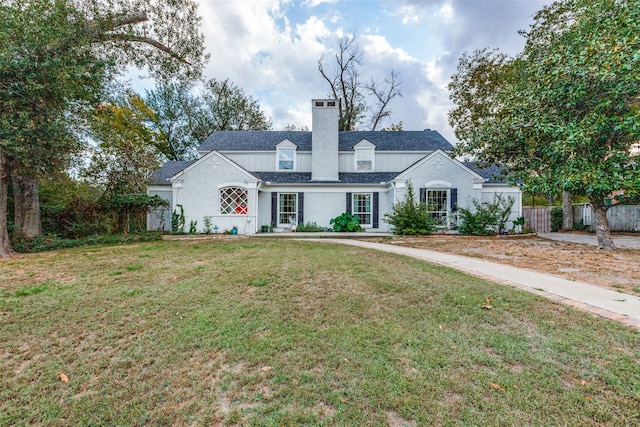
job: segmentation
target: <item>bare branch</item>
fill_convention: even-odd
[[[399,89],[402,82],[398,80],[398,72],[392,71],[389,78],[385,79],[385,83],[382,88],[373,80],[365,88],[375,97],[377,106],[373,112],[371,124],[371,130],[374,132],[382,119],[391,115],[391,110],[386,109],[395,96],[403,96]]]
[[[98,43],[108,41],[121,41],[139,43],[147,44],[152,46],[178,60],[191,66],[191,64],[178,55],[169,47],[151,38],[147,37],[123,33],[107,33],[105,34],[100,34],[97,39],[93,39],[92,43]]]

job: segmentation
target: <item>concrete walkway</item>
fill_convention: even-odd
[[[474,258],[443,253],[434,251],[359,240],[324,238],[320,239],[303,239],[324,243],[334,243],[361,247],[408,256],[453,268],[484,279],[497,283],[509,285],[537,294],[558,302],[640,329],[640,297],[607,289],[586,283],[568,280],[554,276]]]
[[[583,233],[538,233],[538,236],[547,239],[566,242],[586,244],[594,246],[599,246],[595,234]],[[613,239],[616,247],[630,249],[640,249],[640,235],[626,234],[614,234]]]

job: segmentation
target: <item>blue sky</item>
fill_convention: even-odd
[[[394,100],[391,106],[392,116],[383,126],[402,121],[406,130],[436,129],[452,142],[456,140],[447,122],[447,113],[452,106],[446,86],[456,67],[458,59],[463,52],[486,47],[496,47],[507,53],[515,54],[523,47],[523,40],[516,31],[528,28],[536,11],[551,2],[544,0],[228,0],[199,0],[206,43],[211,59],[205,71],[205,77],[223,79],[228,78],[258,100],[273,122],[275,131],[289,124],[311,127],[310,99],[327,97],[328,88],[318,72],[317,61],[323,54],[330,59],[340,36],[356,31],[364,54],[363,76],[367,81],[370,75],[380,81],[393,70],[399,74],[403,96]]]

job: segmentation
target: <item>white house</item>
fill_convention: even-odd
[[[443,227],[450,226],[458,206],[470,206],[470,200],[492,201],[496,194],[513,197],[515,201],[511,220],[521,215],[521,190],[497,179],[499,168],[479,169],[474,163],[464,163],[448,156],[453,146],[435,130],[413,131],[338,131],[338,106],[336,100],[312,99],[312,131],[222,131],[211,134],[198,149],[199,159],[189,162],[168,162],[154,174],[148,186],[148,195],[157,195],[169,201],[173,211],[182,207],[186,224],[196,220],[198,231],[203,231],[205,217],[221,231],[237,227],[240,234],[255,234],[265,225],[273,225],[276,231],[287,231],[298,224],[313,222],[320,226],[329,227],[330,220],[347,211],[357,215],[365,231],[390,231],[390,226],[384,220],[384,214],[391,212],[393,203],[404,200],[408,182],[412,183],[417,198],[428,204]],[[148,215],[148,229],[170,230],[171,213],[166,210],[161,215],[157,212]]]

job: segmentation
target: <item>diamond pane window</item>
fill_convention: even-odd
[[[237,187],[227,187],[220,189],[220,214],[227,215],[239,214],[244,215],[248,213],[248,193],[246,189]]]

